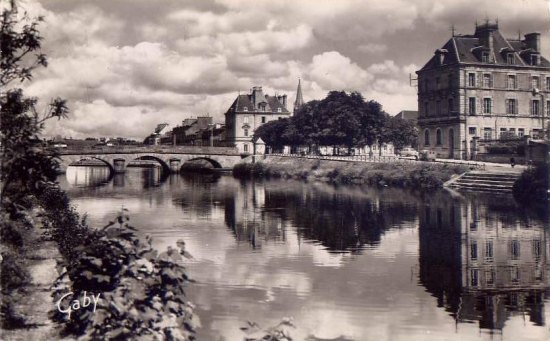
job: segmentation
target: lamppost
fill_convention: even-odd
[[[542,124],[542,137],[543,139],[547,139],[546,131],[545,116],[545,98],[544,93],[537,88],[535,88],[531,91],[533,96],[540,95],[541,99],[541,103],[540,108],[541,112]]]

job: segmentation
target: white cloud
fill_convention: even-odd
[[[336,51],[330,51],[314,56],[308,72],[310,79],[320,85],[324,89],[347,90],[358,90],[366,87],[367,83],[374,79],[371,75],[349,59]]]

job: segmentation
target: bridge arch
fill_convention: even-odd
[[[127,162],[130,163],[137,160],[155,161],[160,164],[163,170],[164,171],[168,173],[170,172],[170,167],[168,163],[164,160],[158,157],[150,155],[141,155],[137,157],[129,159]]]
[[[96,160],[100,161],[108,167],[109,167],[110,172],[113,173],[114,171],[114,166],[108,161],[98,157],[94,156],[87,156],[85,157],[81,157],[75,158],[66,162],[65,169],[71,166],[76,166],[75,164],[82,161],[91,160]]]
[[[189,163],[195,161],[205,161],[209,163],[214,167],[212,168],[223,168],[221,164],[217,161],[211,158],[205,157],[194,157],[196,158],[191,158],[184,161],[184,164]]]

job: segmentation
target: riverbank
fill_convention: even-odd
[[[338,161],[272,156],[267,156],[264,160],[254,163],[241,163],[236,165],[233,171],[234,176],[239,177],[259,176],[264,177],[301,179],[309,181],[321,181],[346,184],[361,184],[429,189],[441,188],[445,182],[449,180],[455,175],[462,174],[469,169],[464,165],[453,165],[433,163],[403,163],[399,162],[381,163]]]

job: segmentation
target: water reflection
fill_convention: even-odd
[[[478,321],[480,328],[497,331],[502,331],[508,318],[513,315],[527,314],[531,322],[540,326],[545,325],[544,300],[549,297],[550,273],[548,231],[542,222],[525,215],[509,197],[490,197],[476,196],[466,200],[450,201],[437,197],[423,205],[419,211],[420,267],[420,281],[438,300],[438,306],[443,307],[450,312],[457,322]]]
[[[162,249],[183,238],[195,259],[188,263],[189,271],[196,282],[188,289],[203,324],[197,337],[203,340],[241,340],[243,335],[239,328],[245,320],[253,320],[265,326],[273,324],[285,316],[293,316],[298,327],[292,334],[296,340],[344,339],[349,340],[489,340],[492,332],[502,332],[502,339],[542,340],[550,338],[548,327],[550,315],[544,307],[548,302],[549,283],[547,222],[518,209],[511,199],[479,196],[455,197],[443,192],[420,195],[401,190],[352,187],[337,187],[325,184],[290,181],[240,181],[227,176],[188,174],[163,177],[151,169],[129,168],[125,174],[118,174],[102,186],[76,187],[60,181],[82,213],[86,211],[93,226],[101,226],[123,206],[129,209],[133,224],[154,237],[155,245]]]
[[[69,166],[66,171],[65,175],[68,183],[72,186],[79,187],[96,187],[105,185],[109,183],[113,176],[111,171],[109,167],[100,165],[98,166]]]

